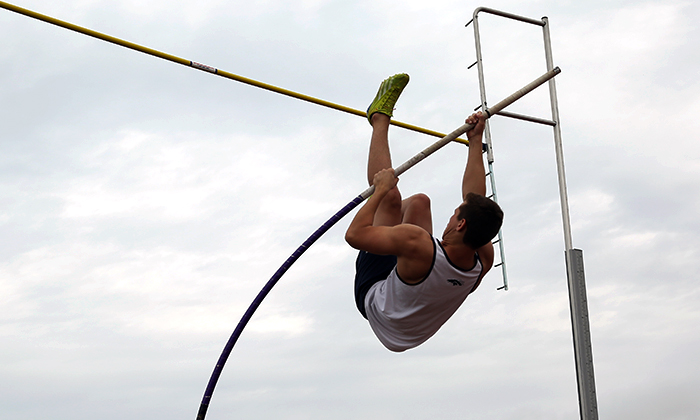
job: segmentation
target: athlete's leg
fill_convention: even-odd
[[[402,223],[407,223],[416,225],[421,227],[432,235],[433,230],[432,223],[432,217],[430,203],[430,198],[424,194],[416,194],[402,201]]]
[[[367,111],[369,121],[373,128],[369,152],[367,171],[368,183],[372,185],[375,174],[383,169],[392,168],[392,164],[388,140],[388,131],[394,105],[404,87],[408,82],[408,75],[400,74],[391,77],[383,81],[375,98],[370,105]],[[360,251],[356,264],[355,289],[355,297],[357,306],[363,316],[367,318],[364,303],[365,296],[370,288],[377,282],[385,279],[394,268],[397,260],[395,256],[380,256]],[[395,187],[383,198],[374,216],[373,225],[392,226],[401,224],[402,214],[402,202],[399,190]]]
[[[369,154],[367,175],[369,184],[372,185],[375,174],[383,169],[391,168],[392,166],[388,142],[388,132],[390,120],[393,114],[394,105],[410,79],[407,74],[397,74],[386,79],[382,82],[376,95],[367,110],[367,116],[373,128]],[[374,221],[374,226],[393,226],[401,223],[401,196],[398,188],[393,188],[382,200],[375,214]]]
[[[368,158],[367,173],[368,184],[372,186],[374,175],[383,169],[392,168],[392,163],[388,141],[388,133],[390,122],[390,117],[376,112],[372,117],[372,132]]]
[[[369,184],[372,185],[373,179],[375,174],[383,169],[391,168],[392,164],[388,140],[388,131],[390,123],[390,117],[380,113],[375,113],[371,118],[373,128],[369,152],[367,174]],[[401,195],[398,188],[394,187],[383,199],[375,214],[374,223],[375,226],[393,226],[401,223]]]

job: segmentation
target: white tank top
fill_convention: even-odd
[[[477,253],[474,267],[469,270],[459,268],[450,261],[439,241],[433,237],[434,253],[433,262],[427,277],[418,284],[410,285],[401,280],[395,267],[386,280],[379,281],[370,288],[365,299],[365,307],[369,323],[375,334],[385,347],[392,351],[399,352],[418,346],[435,334],[439,329],[456,311],[464,301],[479,285],[482,275],[482,264]]]

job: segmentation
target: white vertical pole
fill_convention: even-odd
[[[553,126],[560,195],[564,232],[566,264],[575,359],[579,400],[579,406],[581,420],[598,420],[597,403],[593,365],[592,348],[590,336],[590,325],[589,321],[582,250],[573,249],[565,174],[559,115],[555,81],[551,78],[549,85],[552,119],[557,124]],[[548,20],[545,16],[543,29],[547,70],[553,68],[553,62]]]
[[[572,239],[566,182],[564,166],[564,161],[557,96],[556,91],[556,85],[554,80],[549,80],[549,86],[552,120],[557,124],[553,126],[555,145],[555,151],[559,185],[564,234],[565,248],[567,250],[572,249]],[[545,24],[543,27],[545,48],[546,64],[548,70],[554,67],[552,55],[548,20],[545,16],[543,20]]]

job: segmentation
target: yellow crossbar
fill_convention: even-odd
[[[250,85],[281,94],[299,99],[359,116],[366,117],[366,112],[330,102],[240,76],[203,64],[188,60],[114,37],[29,10],[1,1],[0,7],[30,17],[96,38],[157,57],[180,64]],[[400,127],[436,137],[443,138],[445,134],[391,119],[391,124]],[[457,141],[468,145],[468,140],[459,137]]]

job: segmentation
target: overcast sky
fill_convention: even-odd
[[[0,9],[0,415],[7,419],[194,419],[211,372],[228,338],[253,298],[285,259],[323,222],[366,188],[365,169],[370,127],[365,119],[285,97],[120,47]],[[394,114],[398,120],[444,132],[457,128],[479,103],[473,36],[466,24],[478,5],[536,18],[549,16],[555,62],[563,71],[556,79],[575,247],[584,251],[599,412],[601,420],[699,419],[700,359],[700,135],[700,3],[691,1],[469,1],[209,0],[16,0],[16,5],[239,75],[364,110],[383,78],[402,71],[412,75]],[[438,333],[421,347],[396,355],[383,348],[355,308],[352,289],[355,253],[342,239],[351,216],[339,222],[292,267],[261,306],[234,349],[213,396],[207,419],[576,419],[578,407],[552,128],[496,117],[491,122],[499,200],[506,214],[503,230],[510,291],[497,291],[503,280],[497,268]],[[541,29],[485,15],[481,17],[488,100],[493,104],[545,71]],[[440,233],[460,198],[459,185],[468,149],[452,143],[400,177],[404,196],[423,191],[432,197],[435,231]],[[393,127],[390,134],[395,166],[432,143],[435,139]],[[513,106],[512,111],[550,118],[546,89]]]

